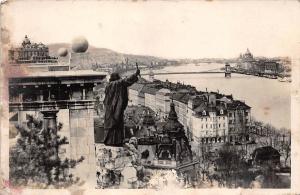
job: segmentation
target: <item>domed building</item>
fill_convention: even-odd
[[[22,43],[22,46],[17,48],[11,48],[8,52],[9,57],[9,61],[10,63],[19,64],[23,64],[42,63],[58,63],[58,58],[49,56],[49,48],[45,45],[42,43],[32,43],[26,34],[25,37]]]
[[[245,53],[240,55],[240,60],[245,61],[243,62],[253,61],[254,60],[254,56],[253,55],[247,47],[247,49]]]
[[[183,164],[187,163],[192,162],[192,154],[191,147],[185,134],[184,127],[178,120],[177,114],[175,110],[174,102],[170,102],[170,111],[166,121],[160,124],[155,120],[153,115],[149,111],[145,110],[140,120],[139,127],[136,132],[134,136],[138,138],[138,149],[142,155],[148,153],[142,160],[143,165],[147,167],[162,169],[174,169]]]
[[[154,166],[157,166],[161,168],[175,168],[181,164],[192,161],[192,154],[191,147],[185,134],[184,128],[182,124],[178,120],[177,114],[175,110],[174,102],[171,102],[170,107],[170,111],[167,120],[163,126],[163,130],[162,134],[158,135],[160,137],[159,142],[156,147],[156,153],[154,161]]]
[[[25,47],[31,44],[31,43],[27,35],[25,35],[25,37],[22,43],[22,46]]]

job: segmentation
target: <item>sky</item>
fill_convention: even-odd
[[[54,43],[62,42],[71,43],[72,39],[78,36],[84,36],[91,45],[102,48],[108,48],[120,52],[132,54],[150,55],[169,58],[190,58],[221,57],[226,58],[237,57],[241,52],[245,52],[248,47],[255,56],[265,56],[269,57],[282,56],[290,56],[298,47],[300,40],[300,3],[296,1],[195,1],[125,1],[50,1],[14,0],[4,6],[2,10],[3,17],[2,22],[9,31],[11,42],[15,45],[20,44],[25,34],[29,36],[33,42]]]

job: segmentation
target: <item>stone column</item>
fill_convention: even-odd
[[[44,118],[43,122],[44,130],[48,131],[49,130],[51,129],[50,136],[51,136],[50,139],[54,139],[52,138],[56,137],[57,131],[57,121],[56,121],[58,110],[48,110],[46,111],[42,111],[40,112],[44,115],[43,120]],[[53,141],[55,146],[56,146],[55,149],[53,157],[52,155],[51,158],[53,160],[58,160],[59,158],[58,153],[58,149],[57,140],[55,139],[51,141]]]
[[[46,86],[48,87],[48,101],[51,101],[51,85]]]
[[[96,165],[95,154],[94,131],[94,111],[93,107],[87,108],[81,108],[78,106],[69,110],[69,114],[70,118],[69,120],[70,126],[70,148],[71,158],[76,160],[80,158],[80,157],[84,157],[84,161],[77,165],[73,173],[77,176],[89,186],[93,188],[96,184]],[[84,107],[88,106],[87,104],[83,104]]]
[[[43,90],[40,90],[39,93],[39,101],[44,101]]]
[[[20,103],[23,102],[23,98],[24,90],[22,89],[16,89],[19,90],[18,99]]]
[[[54,130],[54,133],[57,133],[57,119],[56,121],[58,110],[44,110],[46,111],[42,111],[40,112],[44,115],[43,120],[44,118],[43,123],[44,129],[46,129],[50,128]]]
[[[82,90],[82,99],[85,100],[86,98],[86,89],[84,87]]]

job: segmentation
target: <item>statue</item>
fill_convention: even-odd
[[[126,78],[121,79],[118,73],[112,73],[108,84],[105,89],[105,96],[104,103],[105,111],[104,124],[104,128],[106,133],[104,143],[105,145],[110,146],[122,147],[124,143],[123,142],[125,136],[124,133],[124,111],[128,104],[128,95],[127,88],[136,82],[137,82],[140,71],[137,66],[136,73]]]

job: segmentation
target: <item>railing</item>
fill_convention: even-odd
[[[44,101],[24,102],[9,102],[9,109],[12,111],[33,110],[37,110],[41,111],[45,110],[64,109],[94,109],[94,100],[60,100],[58,101]]]

